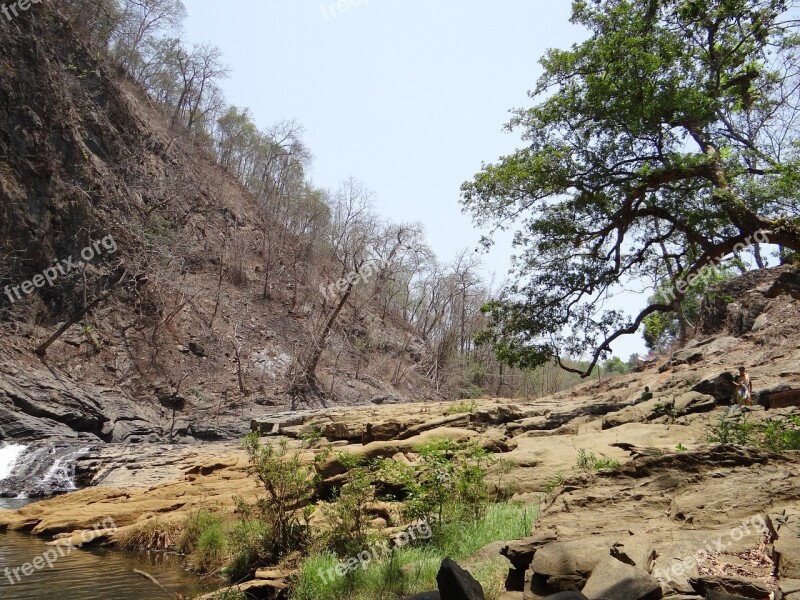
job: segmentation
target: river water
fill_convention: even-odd
[[[52,570],[46,563],[26,577],[20,568],[27,563],[32,563],[54,547],[46,545],[46,539],[15,532],[0,533],[0,599],[5,600],[51,600],[55,598],[73,600],[166,600],[174,598],[177,592],[190,598],[219,586],[218,580],[204,584],[196,577],[183,570],[180,557],[155,553],[140,553],[122,552],[101,548],[76,549],[52,561]],[[26,499],[0,499],[0,509],[15,509],[30,501]],[[135,568],[153,576],[170,593],[165,593],[149,580],[135,573]],[[19,568],[18,577],[14,575],[13,568]]]

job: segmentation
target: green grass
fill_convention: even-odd
[[[392,600],[408,595],[436,589],[436,578],[442,559],[448,556],[456,561],[465,559],[492,542],[517,539],[528,536],[538,513],[538,507],[528,507],[515,503],[503,503],[490,506],[483,518],[477,521],[458,522],[434,529],[434,534],[429,541],[418,541],[416,545],[396,549],[391,555],[372,562],[365,568],[359,568],[342,577],[335,577],[326,582],[318,576],[340,563],[335,555],[327,551],[306,558],[291,600]],[[496,598],[502,591],[502,584],[507,573],[507,564],[502,559],[477,565],[472,573],[483,585],[489,599]]]

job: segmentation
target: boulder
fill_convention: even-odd
[[[662,596],[662,590],[658,581],[642,569],[621,562],[612,556],[609,556],[597,564],[582,591],[585,596],[591,600],[660,600]]]
[[[596,538],[583,539],[561,542],[552,542],[545,545],[535,552],[531,566],[531,570],[537,574],[549,576],[548,584],[556,576],[574,576],[585,581],[590,575],[600,561],[609,555],[609,549],[616,540],[594,537]],[[557,591],[569,591],[561,589]]]
[[[455,562],[446,557],[442,562],[437,578],[438,587],[441,600],[485,600],[485,595],[482,587],[480,583],[472,577],[470,573],[458,566]]]
[[[650,540],[641,536],[631,536],[614,543],[610,551],[611,556],[624,563],[641,569],[646,572],[650,573],[656,558],[656,552]]]
[[[546,596],[545,600],[590,600],[580,592],[574,591],[566,591],[564,592],[560,592]]]
[[[501,554],[508,558],[515,568],[522,570],[526,569],[530,566],[536,551],[546,544],[555,541],[555,535],[551,532],[538,532],[533,535],[522,539],[510,542],[501,550]]]
[[[733,374],[729,372],[724,372],[713,379],[704,380],[694,386],[691,391],[696,392],[714,397],[717,403],[724,405],[729,404],[736,391],[736,387]]]

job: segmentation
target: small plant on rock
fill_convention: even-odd
[[[451,405],[445,412],[445,416],[449,416],[459,414],[474,414],[477,410],[477,404],[475,400],[472,400],[468,402],[465,401],[458,404]]]
[[[598,457],[594,452],[583,449],[578,449],[578,457],[576,462],[576,466],[580,471],[587,472],[591,472],[608,468],[616,468],[620,466],[619,460]]]
[[[762,444],[774,452],[779,453],[790,450],[800,450],[800,416],[795,415],[782,419],[774,420],[770,419],[761,424]]]
[[[712,443],[743,445],[751,445],[754,441],[755,427],[753,423],[749,422],[747,413],[739,414],[732,416],[725,411],[721,416],[716,426],[710,428],[708,434],[708,441]]]
[[[669,421],[674,424],[678,417],[682,416],[681,411],[675,409],[675,399],[668,403],[657,402],[654,407],[654,414],[656,418],[664,416],[668,417]]]
[[[544,486],[546,493],[550,494],[559,486],[563,483],[564,479],[564,474],[559,472],[549,478],[545,482]]]
[[[323,432],[315,423],[308,432],[301,433],[300,438],[304,448],[315,448],[323,437]]]

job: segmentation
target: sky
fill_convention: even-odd
[[[250,108],[259,127],[265,128],[282,119],[295,119],[305,127],[304,139],[314,156],[311,177],[316,186],[333,189],[350,176],[364,182],[375,194],[376,210],[394,222],[423,222],[432,247],[442,261],[450,261],[462,248],[477,249],[482,234],[460,210],[460,185],[478,173],[483,162],[491,162],[523,145],[516,134],[503,131],[511,109],[533,105],[527,94],[542,71],[537,61],[549,47],[565,48],[582,40],[586,32],[569,22],[571,3],[567,0],[348,0],[320,2],[316,0],[184,0],[188,13],[183,36],[189,43],[209,41],[220,48],[232,72],[222,84],[228,103]],[[488,278],[505,279],[513,251],[506,235],[482,259]],[[639,333],[616,342],[613,353],[625,359],[633,352],[646,353]],[[632,294],[619,300],[622,308],[641,309],[646,298]]]

